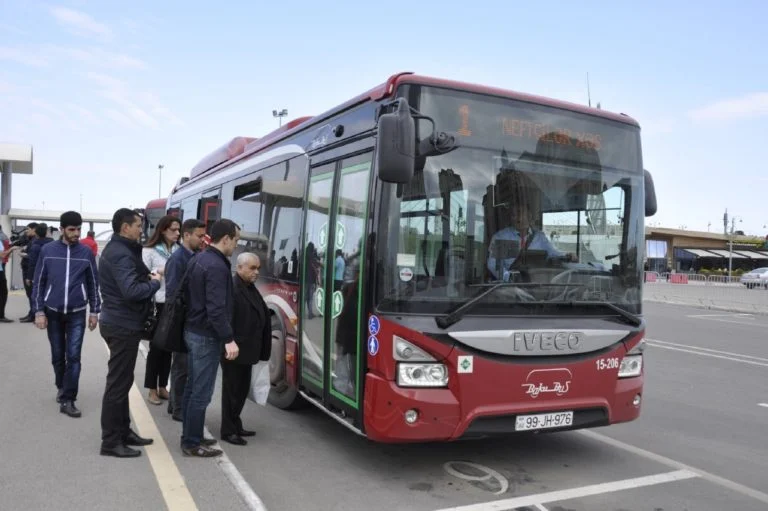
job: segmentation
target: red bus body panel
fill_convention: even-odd
[[[642,392],[643,376],[625,379],[617,379],[618,369],[597,371],[595,360],[601,358],[621,358],[643,337],[641,332],[628,342],[618,344],[610,351],[569,363],[555,362],[551,364],[498,361],[474,354],[472,373],[458,373],[458,356],[472,355],[380,318],[379,351],[375,356],[368,354],[369,371],[365,378],[365,434],[374,441],[384,442],[450,441],[462,437],[475,420],[483,418],[497,418],[521,414],[598,409],[606,411],[609,424],[630,421],[639,416],[640,407],[633,404],[634,397]],[[397,335],[429,352],[449,368],[449,387],[440,389],[416,389],[399,387],[396,382],[396,362],[392,354],[392,335]],[[420,415],[415,424],[407,424],[404,419],[405,411],[416,409]],[[532,395],[542,386],[560,390]]]

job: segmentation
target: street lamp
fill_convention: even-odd
[[[279,111],[277,110],[273,110],[273,117],[278,118],[279,120],[279,125],[281,128],[282,124],[282,118],[288,115],[288,113],[287,109],[283,109]]]
[[[731,224],[729,238],[729,283],[732,276],[732,260],[733,246],[733,242],[735,223],[736,219],[738,218],[739,222],[743,222],[742,218],[740,217],[733,216],[731,219]],[[726,221],[727,223],[727,216],[726,216]],[[726,211],[726,215],[727,215],[727,210]]]
[[[158,165],[159,175],[158,195],[158,199],[162,197],[162,190],[161,192],[162,186],[162,170],[164,167],[163,163]]]

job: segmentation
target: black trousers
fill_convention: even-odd
[[[101,418],[102,436],[102,446],[108,448],[116,447],[121,444],[129,432],[130,424],[129,393],[134,381],[134,373],[141,335],[141,331],[131,331],[112,325],[100,324],[100,332],[110,350],[105,390],[103,398]]]
[[[182,404],[188,376],[188,353],[182,352],[175,352],[172,354],[171,377],[171,388],[168,413],[179,415],[182,413]]]
[[[172,353],[158,349],[149,342],[149,351],[146,361],[146,365],[144,387],[150,389],[166,388],[168,384],[172,360]],[[162,311],[165,303],[156,303],[158,318]]]
[[[26,279],[24,279],[24,285],[25,293],[28,299],[29,305],[28,317],[33,317],[33,300],[32,296],[33,286],[29,284],[28,284]]]
[[[238,434],[243,428],[242,422],[240,416],[249,392],[253,365],[240,364],[222,359],[221,363],[222,369],[222,390],[221,394],[222,398],[222,420],[220,433],[222,438],[234,434]]]
[[[3,267],[3,271],[0,271],[0,318],[5,318],[5,309],[7,304],[8,294],[8,285],[5,272]]]

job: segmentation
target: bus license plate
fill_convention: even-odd
[[[536,430],[571,426],[573,423],[573,411],[562,412],[516,416],[515,431],[521,431]]]

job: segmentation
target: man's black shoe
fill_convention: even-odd
[[[217,440],[213,438],[203,438],[200,443],[200,445],[207,447],[211,447],[217,443]]]
[[[147,438],[143,438],[130,429],[128,434],[125,438],[123,443],[127,446],[144,446],[153,444],[153,439]]]
[[[247,430],[243,429],[238,432],[238,435],[242,437],[252,437],[256,435],[256,433],[255,431]]]
[[[223,453],[223,451],[215,449],[201,445],[194,447],[186,447],[182,448],[183,456],[194,457],[209,458],[221,456]]]
[[[141,451],[128,447],[124,445],[119,445],[115,447],[102,447],[99,453],[103,456],[111,456],[119,458],[128,458],[137,457],[141,455]]]
[[[75,406],[74,401],[66,401],[61,403],[60,408],[60,412],[69,416],[73,418],[77,418],[81,417],[81,411]]]
[[[173,413],[172,415],[172,419],[175,421],[179,422],[183,422],[183,418],[181,414],[181,412],[177,413]]]
[[[24,317],[19,319],[19,322],[22,323],[30,323],[34,322],[34,317],[32,316],[26,316]]]
[[[232,434],[224,437],[222,439],[231,444],[238,445],[242,446],[247,445],[247,441],[243,438],[240,436],[236,434]]]
[[[0,317],[0,323],[12,323],[14,320],[8,318],[2,317]]]

